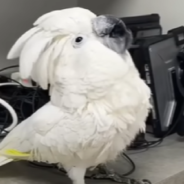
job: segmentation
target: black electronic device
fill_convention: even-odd
[[[130,49],[130,52],[132,56],[136,66],[138,69],[142,78],[143,78],[151,89],[153,95],[151,100],[153,107],[152,112],[151,112],[147,122],[148,126],[146,127],[151,127],[155,136],[160,137],[164,136],[169,129],[176,118],[178,114],[177,113],[180,106],[180,102],[178,89],[176,86],[176,69],[177,65],[176,58],[179,51],[179,48],[175,41],[175,37],[171,34],[172,35],[163,35],[146,38],[137,39],[135,43],[138,47]]]
[[[177,78],[177,88],[178,88],[181,95],[179,97],[182,104],[181,103],[180,113],[178,119],[177,125],[176,127],[176,131],[180,136],[184,136],[184,26],[181,26],[168,31],[168,34],[173,35],[175,39],[176,43],[180,49],[180,50],[177,56],[177,60],[176,60],[178,65],[177,66],[176,70]]]
[[[146,37],[161,35],[162,33],[162,28],[160,24],[160,18],[159,14],[151,14],[149,15],[144,15],[140,16],[128,17],[121,18],[129,29],[132,31],[134,39]]]
[[[180,136],[184,136],[184,48],[182,48],[178,54],[177,60],[178,62],[177,74],[178,78],[178,82],[177,84],[181,94],[181,100],[183,103],[181,107],[180,117],[178,118],[180,118],[177,123],[178,123],[177,126],[176,131]]]

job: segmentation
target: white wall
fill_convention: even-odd
[[[177,27],[181,25],[184,25],[184,0],[97,0],[92,0],[94,1],[86,0],[79,0],[79,6],[85,7],[90,9],[98,14],[114,14],[121,17],[126,16],[130,16],[146,14],[155,13],[159,13],[161,17],[161,21],[164,31],[164,32],[172,28]]]
[[[53,10],[76,6],[77,4],[77,0],[0,0],[0,69],[4,67],[16,64],[18,63],[15,61],[8,61],[6,60],[6,56],[10,48],[17,38],[23,33],[31,27],[33,22],[41,15],[45,13]]]

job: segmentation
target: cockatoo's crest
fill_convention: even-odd
[[[45,89],[47,89],[48,83],[52,81],[52,72],[46,73],[49,69],[45,67],[49,66],[53,69],[55,63],[49,63],[49,58],[53,59],[58,56],[59,50],[62,49],[59,41],[53,41],[60,36],[64,36],[70,34],[80,34],[84,33],[87,34],[91,34],[92,30],[92,25],[91,23],[92,19],[96,17],[96,15],[90,11],[82,8],[77,7],[75,8],[70,8],[62,10],[53,11],[42,16],[35,21],[33,28],[29,30],[20,37],[13,46],[8,54],[7,59],[11,59],[20,58],[20,72],[21,78],[26,79],[31,77],[37,82]],[[35,69],[40,72],[34,72]],[[46,56],[50,57],[45,60]],[[43,75],[40,79],[41,74]],[[54,51],[54,53],[51,52]]]

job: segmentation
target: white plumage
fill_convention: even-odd
[[[151,94],[149,89],[139,75],[127,50],[122,57],[99,42],[93,34],[90,20],[96,16],[87,10],[76,8],[52,12],[43,16],[36,21],[35,28],[23,35],[13,47],[8,56],[8,58],[20,57],[20,70],[23,78],[33,77],[43,88],[47,89],[48,83],[52,84],[51,97],[51,101],[19,125],[4,139],[0,145],[0,166],[17,159],[54,163],[59,163],[63,165],[74,184],[84,184],[84,175],[87,168],[115,159],[131,142],[139,131],[145,131],[145,123],[150,107],[149,99]],[[7,151],[13,149],[25,154],[12,154]],[[82,13],[88,15],[88,17],[81,17]]]

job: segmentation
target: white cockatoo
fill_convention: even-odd
[[[22,78],[26,79],[30,77],[34,79],[42,88],[47,89],[49,83],[53,87],[50,93],[51,101],[44,106],[10,132],[7,136],[0,144],[0,166],[16,160],[23,160],[61,164],[67,172],[70,179],[76,184],[84,184],[84,176],[87,168],[96,166],[114,160],[131,142],[139,132],[145,130],[145,122],[151,106],[150,101],[151,91],[140,77],[127,50],[130,40],[130,36],[123,23],[110,16],[97,16],[88,10],[80,8],[72,8],[53,12],[44,15],[36,21],[33,28],[26,33],[15,43],[8,56],[9,59],[20,57],[20,71]],[[115,42],[116,38],[122,40],[122,43]],[[120,34],[119,29],[123,29],[124,33]],[[121,49],[117,48],[117,44],[121,44]]]

